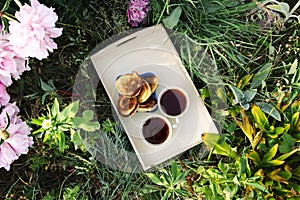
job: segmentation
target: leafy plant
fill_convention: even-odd
[[[76,115],[78,111],[79,105],[79,101],[71,103],[62,110],[60,112],[60,107],[57,99],[55,99],[51,109],[47,106],[48,113],[36,119],[32,119],[31,123],[40,127],[40,128],[32,133],[38,137],[43,137],[43,142],[51,144],[59,147],[59,151],[63,152],[68,149],[68,145],[66,145],[66,133],[69,132],[71,141],[75,144],[75,149],[80,148],[84,151],[84,145],[83,145],[81,136],[75,128],[81,128],[87,131],[93,131],[99,128],[100,126],[98,122],[93,122],[89,121],[93,118],[93,111],[87,110],[83,112],[83,117],[77,117]]]
[[[159,193],[162,198],[160,199],[167,199],[184,198],[190,196],[190,193],[185,189],[184,188],[186,184],[186,179],[185,179],[188,173],[188,171],[182,171],[178,165],[174,162],[173,162],[170,170],[165,169],[161,169],[160,172],[160,176],[155,175],[157,174],[151,173],[146,173],[147,177],[151,180],[154,185],[147,185],[142,191],[146,194],[155,192],[159,192]]]

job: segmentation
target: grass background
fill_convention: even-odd
[[[283,73],[288,70],[288,66],[283,64],[293,62],[295,58],[299,56],[299,42],[295,39],[299,34],[299,23],[289,22],[285,24],[272,20],[263,7],[259,7],[259,2],[242,0],[236,1],[223,0],[215,1],[191,1],[187,0],[167,1],[152,0],[148,17],[140,27],[145,27],[161,23],[180,4],[182,11],[179,22],[173,29],[192,38],[194,42],[203,46],[216,63],[220,76],[224,83],[236,85],[242,76],[252,73],[256,73],[263,64],[271,62],[278,67],[267,80],[268,90],[272,91]],[[57,27],[63,27],[63,35],[55,40],[59,48],[50,54],[49,58],[41,61],[31,59],[30,65],[32,70],[23,74],[21,79],[15,82],[8,90],[12,97],[12,101],[16,101],[21,109],[22,118],[26,120],[40,116],[46,109],[46,105],[51,105],[55,97],[59,97],[62,106],[68,104],[71,100],[73,85],[80,66],[90,51],[103,41],[111,36],[132,28],[127,22],[126,12],[128,5],[128,1],[64,0],[42,0],[43,4],[54,7],[59,17]],[[74,149],[71,144],[69,150],[62,154],[49,147],[37,138],[34,146],[29,153],[13,163],[10,172],[0,169],[0,197],[8,199],[64,199],[138,199],[161,199],[161,194],[157,193],[148,195],[143,192],[143,188],[152,182],[143,174],[127,173],[116,171],[94,160],[89,153]],[[114,132],[120,145],[128,149],[128,140],[121,132],[113,121],[110,105],[106,95],[97,96],[98,109],[97,113],[102,124],[106,129],[108,135]],[[217,166],[217,161],[204,159],[198,155],[203,150],[201,145],[183,154],[175,162],[184,169],[195,169],[199,166]],[[232,146],[240,148],[246,148],[245,138],[237,131],[231,133],[227,127],[232,126],[232,118],[228,117],[225,121],[222,133]],[[182,58],[200,94],[204,95],[206,80],[195,66],[190,65]],[[53,86],[53,90],[44,91],[40,85],[41,80],[48,84]],[[261,91],[258,96],[261,100],[267,100],[266,92]],[[99,85],[97,89],[98,94],[104,94],[103,86]],[[196,181],[196,177],[192,173],[189,177],[191,182]],[[227,98],[227,106],[231,108],[232,99]],[[292,8],[298,1],[287,1]],[[204,100],[210,109],[212,104],[209,99]],[[16,8],[12,3],[11,10],[12,14]],[[275,49],[275,53],[270,53],[270,47]],[[193,190],[187,183],[186,190]],[[43,103],[43,97],[46,93],[47,97]],[[192,194],[193,199],[198,197]]]

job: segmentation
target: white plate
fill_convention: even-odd
[[[115,87],[115,80],[120,75],[135,71],[141,74],[149,72],[154,73],[158,78],[159,85],[156,91],[157,95],[163,88],[175,86],[184,89],[187,93],[190,100],[190,104],[186,113],[179,118],[179,123],[177,128],[173,128],[173,132],[171,140],[163,146],[155,147],[147,144],[141,137],[139,131],[141,125],[141,121],[150,113],[136,113],[130,117],[126,117],[118,116],[141,163],[144,170],[163,162],[177,155],[201,142],[201,134],[205,132],[211,132],[218,133],[216,128],[207,110],[181,61],[172,43],[167,34],[162,26],[155,26],[139,31],[116,42],[101,50],[92,56],[91,59],[111,101],[115,110],[117,110],[117,103],[119,95]],[[171,123],[175,123],[175,119],[169,119]],[[158,109],[155,114],[162,115]]]

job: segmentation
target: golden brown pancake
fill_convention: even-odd
[[[121,95],[123,96],[127,96],[131,97],[136,96],[139,94],[140,90],[143,85],[143,80],[139,75],[137,72],[134,71],[130,74],[125,74],[118,77],[115,83],[116,88]]]
[[[149,85],[151,89],[151,93],[153,93],[156,89],[158,85],[158,80],[157,76],[153,75],[150,75],[143,78],[143,79],[148,82]]]
[[[152,99],[152,95],[149,99],[148,97],[148,100],[144,102],[139,104],[138,111],[139,112],[146,112],[153,111],[157,106],[157,100],[153,98]]]
[[[146,101],[151,95],[152,94],[151,89],[147,81],[144,80],[143,82],[144,82],[143,86],[141,88],[139,95],[137,96],[139,104],[140,103],[142,103]]]
[[[133,97],[123,96],[121,95],[118,100],[118,110],[119,114],[125,117],[127,117],[133,115],[137,110],[139,106],[138,102],[137,97]]]

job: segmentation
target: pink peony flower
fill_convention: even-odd
[[[131,23],[132,26],[137,26],[146,16],[148,12],[149,6],[149,0],[131,0],[129,4],[128,11],[127,9],[128,22]]]
[[[14,51],[12,46],[9,42],[7,38],[9,34],[7,34],[3,36],[0,33],[0,81],[1,81],[3,85],[8,86],[12,84],[12,77],[15,79],[19,79],[21,74],[26,70],[30,69],[27,63],[27,59],[26,59],[18,54]]]
[[[13,46],[14,50],[20,55],[24,57],[34,57],[40,60],[49,56],[48,51],[53,52],[53,49],[57,49],[57,45],[52,38],[58,38],[62,33],[62,28],[55,28],[55,24],[58,18],[53,8],[49,8],[35,0],[31,0],[31,5],[26,4],[20,8],[20,10],[15,15],[18,21],[9,21],[9,30],[10,34],[8,38]]]
[[[10,98],[9,94],[7,93],[6,88],[2,83],[0,80],[0,108],[1,106],[1,105],[5,105],[9,102]]]
[[[19,111],[18,107],[14,104],[7,104],[2,111],[0,115],[0,168],[4,167],[6,170],[10,170],[10,164],[14,161],[19,158],[20,155],[28,153],[28,148],[33,145],[33,138],[29,136],[31,130],[26,123],[22,121],[20,117],[17,115]],[[8,116],[10,120],[7,119],[7,114]]]

